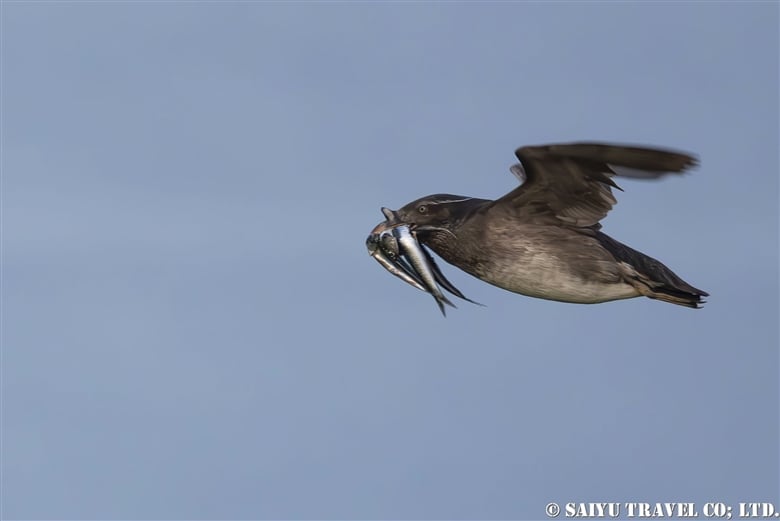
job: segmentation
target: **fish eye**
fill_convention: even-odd
[[[418,207],[418,212],[422,214],[428,213],[427,212],[428,209],[426,205],[422,205]]]

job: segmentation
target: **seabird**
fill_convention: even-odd
[[[684,172],[697,164],[696,159],[687,153],[642,147],[595,143],[571,143],[520,147],[515,153],[520,162],[509,169],[523,184],[496,200],[483,199],[447,194],[436,194],[420,198],[395,211],[384,208],[385,226],[409,225],[420,241],[447,262],[488,283],[527,296],[572,303],[598,303],[641,296],[698,309],[707,293],[690,285],[659,261],[621,243],[600,231],[601,221],[616,202],[611,188],[621,189],[613,180],[614,176],[650,179]]]

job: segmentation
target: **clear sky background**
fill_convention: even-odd
[[[542,518],[548,501],[683,501],[778,502],[778,3],[212,3],[4,2],[2,8],[2,514],[4,518],[111,519],[511,519]],[[688,175],[652,183],[624,179],[618,205],[604,222],[606,233],[666,263],[686,280],[712,294],[699,312],[643,298],[590,306],[548,302],[502,291],[442,263],[449,280],[486,308],[463,303],[444,320],[431,298],[392,277],[366,254],[364,237],[382,218],[379,211],[437,191],[495,199],[517,185],[509,170],[516,146],[573,140],[600,140],[661,145],[697,153],[702,167]]]

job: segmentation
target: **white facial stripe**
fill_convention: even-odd
[[[467,198],[453,199],[434,201],[433,201],[429,204],[443,204],[448,203],[461,202],[470,200],[474,199],[471,197],[465,197]]]

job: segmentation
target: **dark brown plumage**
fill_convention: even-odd
[[[419,240],[448,262],[487,282],[511,291],[540,298],[579,303],[594,303],[643,296],[694,308],[699,307],[707,293],[688,284],[660,262],[621,243],[601,232],[599,223],[616,202],[611,188],[619,188],[613,180],[614,176],[654,179],[667,174],[679,174],[696,165],[695,158],[685,153],[650,148],[592,143],[576,143],[522,147],[515,152],[521,163],[510,169],[524,183],[496,201],[445,194],[438,194],[417,199],[394,212],[386,211],[388,222],[403,222],[412,225]]]

